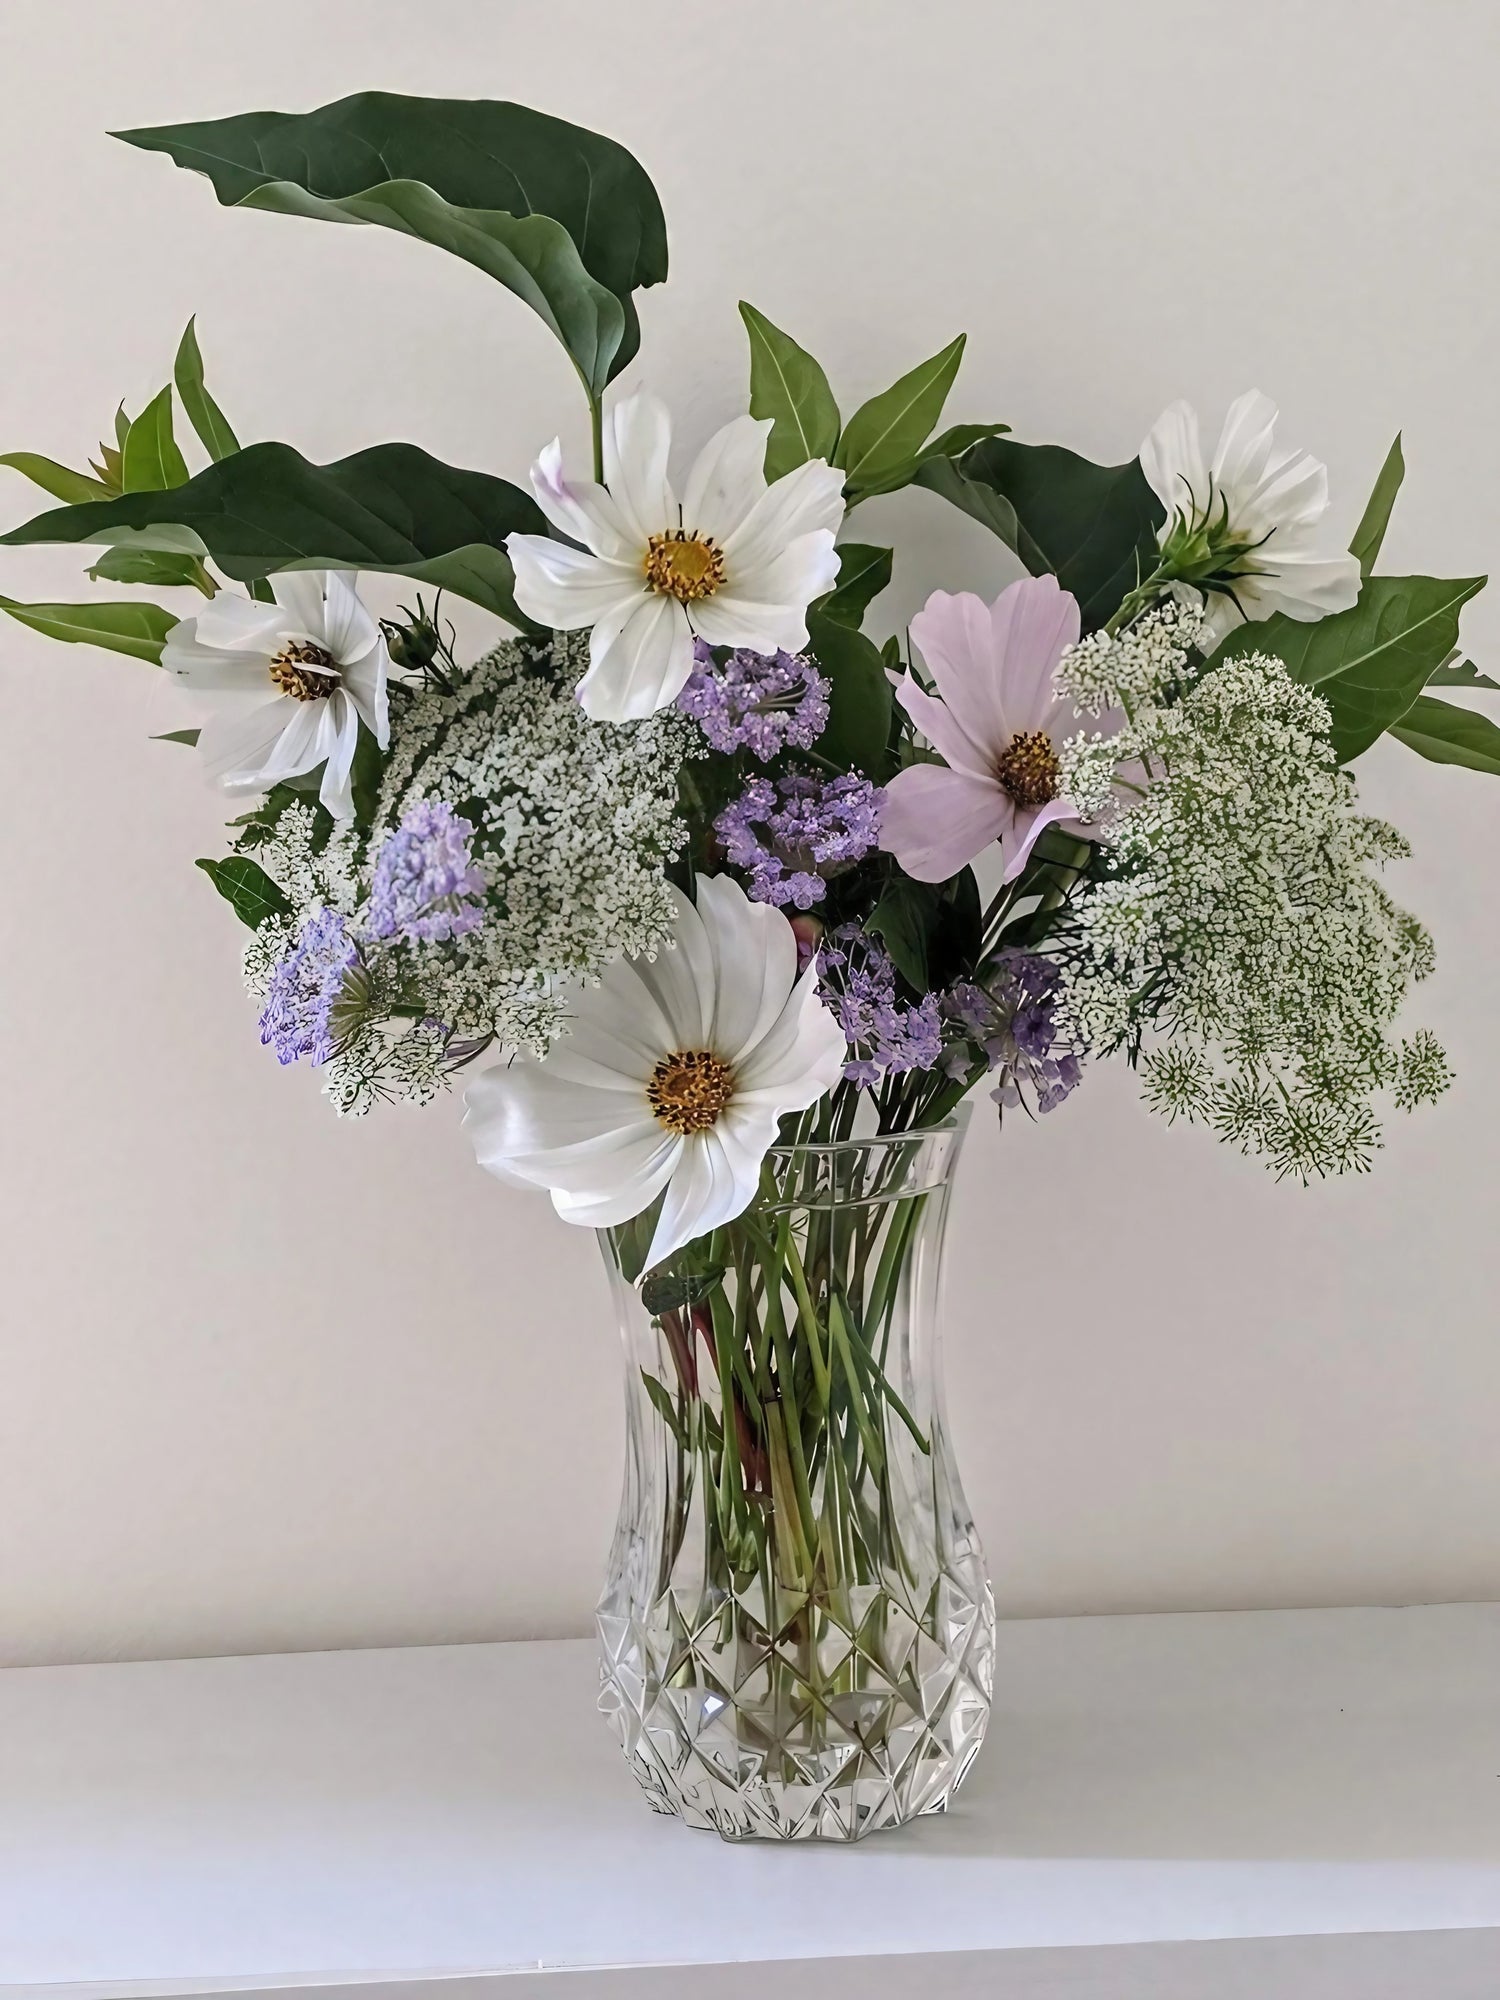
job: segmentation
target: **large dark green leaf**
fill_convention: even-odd
[[[870,603],[891,581],[894,554],[889,548],[853,543],[838,547],[839,569],[835,588],[820,603],[818,608],[828,618],[858,630]]]
[[[831,459],[839,438],[840,414],[823,370],[813,357],[748,303],[741,300],[739,310],[750,341],[750,415],[773,422],[765,458],[765,476],[772,481],[812,458]]]
[[[185,412],[199,440],[215,462],[240,450],[239,441],[220,408],[206,387],[201,352],[196,338],[195,319],[190,319],[183,334],[174,363],[174,381]]]
[[[824,757],[859,771],[880,783],[886,774],[893,694],[880,649],[865,635],[811,607],[808,618],[810,651],[830,682],[830,718],[817,747]]]
[[[1349,552],[1358,559],[1362,577],[1369,576],[1378,557],[1405,471],[1400,432],[1398,433],[1386,457],[1351,543]]]
[[[920,883],[898,874],[885,885],[873,911],[865,921],[865,929],[881,938],[896,968],[914,991],[924,995],[929,989],[929,946],[938,925],[942,886]]]
[[[1295,679],[1318,688],[1332,708],[1332,739],[1342,763],[1360,755],[1379,735],[1404,716],[1456,642],[1460,608],[1486,583],[1484,577],[1457,579],[1369,577],[1354,608],[1310,623],[1295,622],[1282,614],[1235,629],[1213,657],[1260,652],[1281,659]]]
[[[89,543],[157,549],[211,558],[226,575],[245,582],[279,570],[329,567],[394,572],[464,596],[524,629],[534,629],[513,604],[513,571],[500,543],[512,531],[545,533],[547,524],[531,497],[501,478],[448,466],[404,442],[376,446],[327,466],[316,467],[284,443],[261,443],[237,452],[167,493],[139,493],[47,512],[0,538],[5,544]]]
[[[1051,573],[1078,599],[1085,633],[1104,624],[1155,559],[1157,533],[1166,514],[1135,459],[1116,467],[1099,466],[1057,445],[1027,445],[997,436],[976,444],[956,459],[929,456],[918,468],[914,479],[981,521],[1009,545],[1033,574]]]
[[[1418,697],[1389,734],[1432,761],[1455,764],[1500,776],[1500,730],[1486,715],[1424,695]]]
[[[159,665],[164,639],[178,620],[156,605],[135,602],[53,603],[21,603],[0,595],[0,611],[49,638],[70,643],[87,643]]]
[[[847,471],[846,486],[851,502],[903,486],[911,481],[921,449],[935,429],[962,357],[966,336],[960,335],[945,348],[896,381],[890,388],[867,402],[850,417],[837,446],[835,462]]]
[[[637,160],[614,141],[517,104],[364,92],[304,114],[256,112],[218,120],[128,131],[115,135],[209,176],[221,203],[331,220],[382,225],[441,247],[482,269],[528,303],[562,342],[595,398],[634,354],[640,337],[631,292],[666,278],[666,229],[656,191]]]

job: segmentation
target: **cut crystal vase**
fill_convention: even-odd
[[[939,1372],[939,1313],[946,1209],[966,1113],[936,1128],[882,1139],[774,1149],[753,1208],[641,1279],[650,1228],[643,1222],[601,1233],[626,1349],[628,1431],[623,1500],[597,1623],[603,1648],[601,1703],[653,1808],[731,1838],[851,1840],[946,1808],[978,1752],[989,1716],[995,1617],[984,1561],[948,1442]]]

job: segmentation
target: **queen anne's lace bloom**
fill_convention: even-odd
[[[292,908],[258,927],[245,958],[246,981],[259,998],[275,989],[307,923],[322,908],[339,914],[356,945],[364,988],[358,1022],[320,1051],[327,1092],[340,1111],[362,1112],[382,1098],[424,1102],[444,1086],[451,1070],[493,1045],[543,1054],[564,1026],[569,982],[594,980],[617,957],[657,951],[670,934],[677,908],[663,868],[684,837],[676,812],[677,776],[695,734],[686,718],[668,711],[634,725],[592,722],[571,696],[587,641],[558,636],[548,657],[520,643],[504,643],[480,660],[453,691],[427,690],[392,708],[392,745],[368,835],[361,846],[299,801],[245,827],[240,842],[279,887]],[[287,1060],[312,1056],[314,1047],[288,1044]]]
[[[1098,644],[1083,664],[1066,658],[1058,671],[1102,702],[1132,691],[1132,724],[1105,748],[1085,735],[1074,739],[1064,760],[1068,789],[1078,800],[1102,799],[1118,756],[1138,758],[1149,778],[1143,795],[1106,825],[1106,877],[1080,898],[1053,951],[1065,964],[1062,1024],[1081,1047],[1103,1053],[1124,1046],[1139,1058],[1147,1102],[1167,1116],[1206,1120],[1229,1142],[1300,1178],[1366,1168],[1380,1137],[1370,1098],[1385,1087],[1403,1107],[1434,1097],[1448,1082],[1447,1063],[1430,1035],[1394,1043],[1387,1034],[1411,983],[1432,969],[1428,935],[1380,888],[1374,870],[1409,850],[1395,829],[1355,811],[1355,781],[1335,763],[1327,703],[1263,654],[1224,660],[1171,700],[1171,687],[1185,667],[1181,636],[1168,614],[1129,643]]]

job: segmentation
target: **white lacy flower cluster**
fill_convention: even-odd
[[[1147,1102],[1169,1118],[1202,1119],[1243,1151],[1264,1156],[1278,1174],[1304,1178],[1366,1168],[1381,1137],[1370,1099],[1386,1088],[1403,1109],[1438,1095],[1450,1079],[1444,1052],[1426,1032],[1397,1043],[1387,1034],[1412,982],[1432,970],[1432,945],[1423,928],[1386,896],[1373,871],[1409,850],[1395,829],[1357,812],[1354,779],[1335,764],[1326,701],[1290,678],[1281,662],[1260,654],[1228,659],[1194,680],[1187,652],[1197,635],[1181,612],[1166,607],[1117,638],[1088,640],[1058,668],[1061,685],[1096,708],[1117,700],[1131,716],[1122,734],[1108,743],[1082,735],[1069,745],[1062,782],[1072,798],[1102,808],[1121,765],[1128,785],[1102,826],[1102,877],[1079,902],[1053,954],[1066,964],[1067,994],[1060,1010],[1078,1043],[1098,1053],[1125,1047],[1140,1060]]]
[[[558,634],[542,645],[504,642],[477,662],[449,693],[429,688],[391,707],[392,742],[368,833],[318,840],[328,821],[302,805],[285,807],[269,830],[248,828],[253,856],[289,898],[291,915],[261,924],[245,956],[251,992],[263,999],[275,967],[319,908],[346,913],[357,938],[376,856],[414,804],[441,800],[474,826],[473,856],[490,884],[478,928],[438,941],[361,941],[364,1005],[360,1024],[323,1066],[324,1088],[340,1113],[363,1113],[379,1100],[426,1101],[444,1088],[453,1069],[490,1045],[542,1055],[562,1030],[570,982],[595,981],[608,964],[625,955],[656,951],[670,936],[677,911],[663,868],[686,836],[677,814],[677,779],[684,757],[700,754],[691,722],[671,710],[626,726],[591,721],[572,694],[587,659],[587,637]]]

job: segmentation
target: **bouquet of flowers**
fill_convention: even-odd
[[[917,1210],[900,1204],[878,1229],[789,1225],[784,1164],[797,1150],[941,1130],[971,1090],[1048,1115],[1101,1056],[1124,1054],[1154,1111],[1202,1123],[1282,1176],[1364,1171],[1380,1142],[1379,1099],[1408,1110],[1443,1091],[1450,1071],[1432,1034],[1394,1024],[1433,947],[1379,881],[1402,836],[1360,811],[1353,762],[1386,732],[1427,758],[1500,773],[1500,728],[1436,689],[1496,689],[1459,651],[1459,610],[1485,581],[1376,573],[1404,465],[1397,439],[1345,553],[1325,534],[1326,468],[1276,440],[1276,408],[1255,391],[1236,400],[1212,443],[1184,403],[1159,415],[1130,463],[1106,467],[988,420],[942,426],[963,336],[846,415],[818,361],[748,303],[749,409],[681,460],[663,403],[619,382],[641,345],[634,293],[667,277],[666,225],[644,168],[613,141],[517,105],[365,94],[304,114],[261,113],[118,135],[206,175],[223,205],[397,230],[476,265],[542,317],[573,364],[588,412],[593,462],[546,444],[522,485],[388,442],[320,467],[280,441],[242,445],[209,390],[191,323],[167,387],[115,430],[86,473],[20,450],[0,459],[60,501],[0,541],[85,544],[122,598],[0,606],[34,629],[153,662],[202,699],[202,727],[178,735],[234,805],[227,855],[198,864],[247,929],[244,972],[275,1058],[318,1068],[339,1111],[433,1098],[461,1076],[479,1163],[611,1238],[664,1341],[652,1402],[707,1495],[717,1564],[806,1594],[875,1564],[895,1571],[890,1423],[932,1447],[883,1359]],[[866,632],[894,554],[849,532],[862,502],[913,485],[985,524],[1016,554],[1018,577],[995,599],[935,592],[904,635]],[[442,595],[467,599],[510,629],[477,661],[457,659]],[[378,620],[360,600],[359,571],[407,578],[410,607]],[[175,435],[179,410],[209,461],[193,473]],[[717,1403],[703,1409],[699,1336],[718,1373]],[[822,1493],[837,1473],[844,1526],[827,1530]]]

